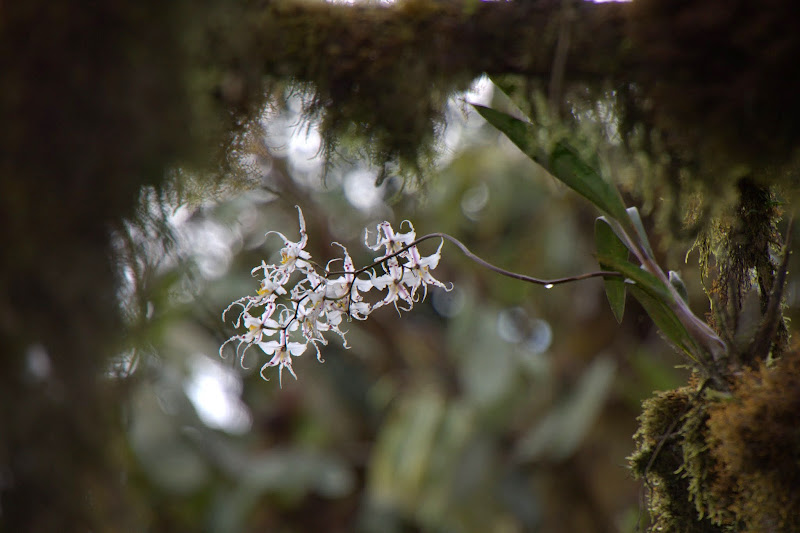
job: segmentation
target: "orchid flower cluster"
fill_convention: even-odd
[[[373,264],[357,270],[345,246],[334,242],[342,251],[344,257],[330,261],[320,273],[305,248],[308,238],[302,210],[297,206],[301,240],[293,242],[280,232],[270,231],[266,235],[275,234],[284,240],[280,264],[268,264],[264,261],[252,270],[251,275],[260,278],[260,286],[254,295],[245,296],[231,303],[222,315],[223,321],[232,308],[240,305],[241,311],[232,325],[246,328],[245,333],[232,336],[220,348],[221,357],[226,344],[237,342],[236,351],[241,366],[245,369],[244,358],[249,348],[256,344],[270,358],[261,368],[260,375],[265,379],[264,371],[270,367],[279,366],[279,382],[284,367],[296,378],[291,358],[304,354],[310,344],[314,347],[319,361],[323,361],[319,345],[328,345],[325,332],[333,332],[340,337],[345,348],[349,348],[342,327],[344,319],[366,320],[374,310],[392,303],[398,312],[411,310],[415,303],[425,298],[429,284],[452,290],[430,274],[438,266],[443,240],[434,254],[425,257],[419,253],[414,226],[407,220],[408,232],[395,232],[390,223],[385,221],[377,225],[377,238],[374,244],[369,244],[369,233],[365,233],[365,245],[373,251],[383,251]],[[383,298],[371,303],[363,296],[373,289],[386,292]],[[334,270],[332,264],[341,261],[341,270]],[[289,281],[296,280],[289,289]]]

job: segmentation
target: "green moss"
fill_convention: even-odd
[[[769,310],[770,300],[774,291],[780,298],[782,281],[780,260],[782,243],[778,227],[782,214],[777,194],[772,189],[760,186],[748,178],[737,182],[739,200],[734,209],[718,218],[700,239],[701,261],[704,276],[713,279],[710,284],[710,295],[714,302],[716,326],[728,337],[731,353],[731,364],[734,370],[742,366],[754,366],[771,355],[777,357],[787,349],[788,331],[779,305]],[[758,294],[758,309],[748,309],[747,296],[754,291]],[[771,332],[769,342],[763,342],[757,337],[760,329]]]
[[[705,509],[703,488],[711,471],[708,467],[709,457],[704,428],[707,417],[703,401],[698,401],[697,388],[688,386],[679,389],[658,393],[643,403],[643,411],[639,418],[640,428],[634,436],[637,448],[628,461],[635,476],[644,480],[649,491],[648,506],[652,519],[651,530],[678,533],[700,532],[717,533],[730,530],[713,521]]]
[[[659,393],[644,402],[639,429],[635,435],[636,449],[629,459],[631,468],[636,477],[643,479],[648,489],[648,508],[652,517],[651,530],[671,532],[800,532],[800,433],[796,421],[800,406],[800,351],[789,351],[772,368],[763,363],[756,369],[746,370],[733,380],[730,396],[703,390],[700,394],[694,385]]]
[[[731,183],[745,174],[753,174],[760,184],[797,185],[797,174],[786,170],[797,168],[800,133],[800,103],[797,82],[786,82],[786,73],[795,71],[800,39],[786,24],[800,15],[800,6],[790,0],[776,0],[766,9],[755,3],[714,0],[676,3],[670,0],[640,0],[630,5],[628,34],[633,43],[639,71],[637,77],[645,97],[643,102],[650,123],[667,133],[667,141],[673,149],[697,163],[701,171],[696,178],[715,184]]]
[[[235,113],[246,121],[259,113],[265,79],[288,83],[305,96],[305,117],[320,122],[326,156],[332,156],[344,148],[379,163],[395,162],[414,171],[432,155],[443,124],[443,110],[449,97],[467,88],[472,80],[484,73],[524,73],[545,79],[549,78],[562,19],[558,6],[540,6],[525,2],[499,3],[406,0],[389,6],[367,5],[338,5],[320,2],[277,0],[268,3],[235,3],[213,23],[205,38],[213,48],[214,63],[208,66],[218,71],[221,95],[233,105]],[[568,65],[579,70],[590,69],[593,77],[603,77],[602,70],[614,68],[621,10],[613,7],[598,9],[590,5],[575,8],[582,12],[574,20],[593,28],[609,23],[602,41],[612,53],[594,57],[602,62],[601,67],[585,60],[588,51],[597,49],[599,36],[588,31],[575,31],[570,42],[575,52]],[[237,90],[224,90],[225,80],[233,80]],[[279,101],[283,94],[272,92],[270,101]]]

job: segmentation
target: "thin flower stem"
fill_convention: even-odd
[[[355,276],[362,274],[386,261],[427,240],[438,238],[449,241],[460,249],[464,255],[481,266],[501,275],[525,282],[548,287],[597,277],[608,278],[623,278],[622,273],[611,271],[598,271],[572,276],[553,279],[541,279],[510,271],[489,263],[475,254],[461,241],[446,233],[431,233],[421,237],[399,250],[382,258],[371,264],[352,272],[340,271],[327,272],[327,275],[338,274],[351,274]]]
[[[449,241],[460,249],[464,255],[473,261],[486,268],[497,273],[511,278],[530,283],[547,286],[551,286],[578,281],[591,278],[600,277],[606,278],[623,277],[621,273],[609,271],[598,271],[572,276],[553,279],[541,279],[529,276],[506,270],[490,263],[479,257],[472,252],[459,240],[447,234],[441,233],[432,233],[417,240],[438,237]]]

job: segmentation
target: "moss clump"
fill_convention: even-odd
[[[701,254],[701,264],[704,276],[708,277],[713,266],[715,270],[710,291],[716,312],[715,325],[726,337],[731,350],[731,371],[737,371],[742,367],[753,367],[770,356],[778,357],[787,349],[788,333],[779,302],[785,278],[780,258],[782,241],[778,227],[782,214],[778,197],[773,188],[762,187],[749,179],[742,179],[737,184],[739,202],[728,216],[720,218],[698,241]],[[757,294],[758,304],[753,305],[747,301],[748,296]]]
[[[659,393],[643,403],[643,413],[639,416],[640,428],[634,436],[637,448],[629,460],[634,474],[645,481],[649,489],[648,507],[652,518],[651,530],[675,533],[718,533],[730,530],[714,522],[706,511],[703,491],[713,470],[705,435],[705,424],[708,417],[703,393],[698,394],[696,385],[673,390]]]
[[[657,394],[644,402],[639,429],[635,435],[637,448],[629,460],[634,474],[645,481],[649,490],[648,508],[652,517],[651,531],[672,532],[800,532],[800,426],[796,423],[800,409],[800,351],[791,351],[770,367],[763,363],[757,369],[748,369],[734,379],[729,397],[689,386]]]
[[[787,532],[800,531],[800,426],[797,421],[800,410],[800,352],[793,351],[786,354],[771,367],[761,364],[757,369],[744,372],[733,385],[733,399],[710,405],[708,422],[710,451],[716,464],[714,480],[708,487],[710,497],[732,522],[740,524],[739,531],[758,532],[776,531]]]
[[[306,118],[319,121],[327,157],[353,146],[377,163],[400,162],[413,167],[433,151],[434,142],[443,119],[443,110],[448,97],[456,91],[466,89],[476,74],[459,59],[447,60],[453,36],[447,23],[462,22],[469,15],[464,7],[454,3],[408,0],[391,7],[365,6],[336,6],[303,2],[272,2],[261,12],[252,14],[246,31],[253,36],[251,42],[239,50],[234,64],[252,66],[252,71],[294,81],[304,101]]]

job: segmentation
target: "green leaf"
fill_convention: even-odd
[[[639,302],[662,333],[676,346],[695,362],[700,363],[700,361],[695,354],[702,352],[701,351],[678,318],[676,314],[665,304],[660,300],[652,296],[651,293],[635,285],[630,287],[630,292]]]
[[[673,301],[673,297],[668,287],[656,277],[638,266],[628,261],[619,259],[618,257],[598,254],[598,262],[605,264],[611,269],[621,273],[651,295],[668,305]]]
[[[633,282],[628,287],[631,293],[641,304],[661,332],[673,343],[695,361],[700,362],[695,354],[700,353],[700,349],[670,306],[673,301],[673,297],[669,289],[659,279],[630,262],[606,255],[597,257],[600,264],[606,264],[610,269],[620,272]]]
[[[540,91],[531,91],[529,85],[523,81],[518,76],[510,75],[493,75],[489,79],[496,89],[512,104],[521,111],[523,116],[537,116],[534,111],[539,108],[547,105],[547,99]],[[497,99],[497,95],[493,93],[493,98]]]
[[[678,272],[670,270],[668,274],[669,278],[670,285],[674,288],[680,297],[688,304],[689,299],[688,292],[687,288],[684,283]]]
[[[553,176],[586,198],[603,211],[618,220],[626,220],[628,216],[623,202],[615,187],[604,180],[598,171],[579,156],[576,150],[565,141],[560,141],[549,151],[535,142],[535,126],[505,113],[477,104],[471,104],[484,119],[503,133],[529,157],[544,168]]]
[[[511,115],[479,104],[471,103],[472,107],[488,122],[503,133],[527,155],[536,161],[544,155],[544,151],[534,152],[535,148],[531,142],[534,138],[533,124],[521,120]]]
[[[595,223],[595,239],[598,255],[614,257],[620,261],[627,261],[629,253],[627,247],[617,236],[604,217],[599,217]],[[624,279],[620,278],[608,278],[604,280],[605,292],[613,313],[618,323],[622,321],[625,307],[626,289]],[[600,261],[600,267],[605,270],[611,270],[614,266]]]
[[[650,257],[654,257],[654,255],[642,222],[638,209],[635,207],[631,207],[626,210],[630,220],[639,237],[638,241]]]

